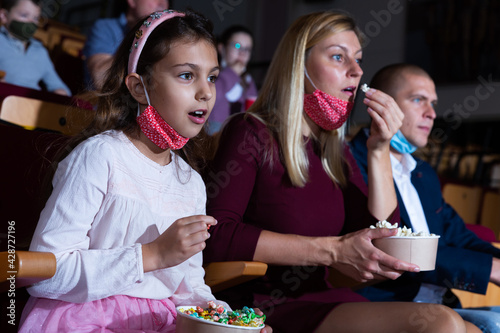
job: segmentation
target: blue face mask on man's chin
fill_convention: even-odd
[[[398,131],[392,138],[390,144],[392,148],[393,148],[400,153],[408,153],[410,154],[416,151],[418,147],[415,146],[408,141],[404,136],[400,130],[398,130]]]

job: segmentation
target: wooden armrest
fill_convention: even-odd
[[[11,281],[10,277],[15,276],[15,284],[16,288],[27,286],[40,281],[51,278],[56,273],[56,259],[54,254],[49,252],[19,251],[15,251],[14,255],[7,252],[0,252],[0,281],[1,285],[0,289],[4,291],[10,288]]]
[[[363,283],[355,280],[332,268],[329,268],[329,272],[328,281],[333,287],[338,288],[346,287],[355,290],[375,284],[382,281],[376,280]]]
[[[328,280],[331,285],[336,288],[346,287],[351,288],[361,284],[361,283],[357,281],[332,268],[329,268],[329,271]]]
[[[3,79],[5,77],[6,73],[5,71],[0,70],[0,79]]]
[[[204,266],[205,270],[205,281],[208,286],[210,286],[214,293],[231,287],[265,275],[268,266],[264,263],[260,262],[234,261],[228,262],[216,262],[210,263]]]
[[[452,291],[459,299],[463,308],[476,307],[500,306],[500,287],[490,282],[488,284],[487,291],[485,295],[474,293],[468,291],[456,289],[452,289]]]
[[[488,284],[487,291],[485,295],[474,293],[463,290],[456,289],[452,289],[453,293],[458,297],[461,303],[462,307],[466,308],[471,307],[497,306],[500,306],[500,287],[490,282]],[[493,242],[492,245],[500,249],[500,242]]]
[[[366,282],[361,282],[357,281],[350,277],[332,268],[329,268],[329,273],[328,280],[331,285],[336,288],[340,288],[345,287],[349,288],[353,290],[357,290],[365,287],[372,286],[386,280],[373,280]]]

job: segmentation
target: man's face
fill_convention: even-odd
[[[156,11],[161,11],[165,9],[168,9],[169,5],[169,0],[129,0],[129,6],[134,12],[136,18],[139,19]]]
[[[434,119],[436,118],[435,107],[437,103],[437,95],[434,82],[427,77],[421,75],[410,73],[404,73],[400,80],[399,85],[393,97],[401,109],[405,116],[400,130],[409,142],[418,147],[421,148],[426,146],[430,132],[433,126]]]

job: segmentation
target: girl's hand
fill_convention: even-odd
[[[180,264],[195,254],[203,250],[206,246],[205,242],[210,236],[207,228],[218,223],[213,217],[204,215],[198,215],[177,219],[165,232],[152,242],[142,246],[144,272],[171,267]]]
[[[371,241],[375,239],[394,236],[397,229],[369,229],[367,228],[341,237],[332,250],[334,261],[330,266],[357,281],[363,283],[371,280],[396,279],[405,271],[414,272],[421,271],[417,265],[406,263],[391,256],[376,248]]]
[[[367,111],[372,119],[370,131],[370,136],[367,142],[367,146],[369,150],[388,149],[390,141],[393,136],[399,129],[401,127],[404,115],[399,107],[392,97],[381,91],[371,88],[365,94],[366,97],[363,102],[368,106]]]
[[[267,325],[265,327],[261,329],[260,333],[272,333],[273,331],[271,327]],[[262,316],[264,313],[258,308],[254,308],[254,310],[257,315]]]

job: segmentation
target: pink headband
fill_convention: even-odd
[[[128,68],[128,73],[135,73],[137,68],[137,64],[142,51],[147,40],[149,36],[156,27],[163,22],[171,18],[178,16],[183,16],[186,14],[172,10],[167,9],[159,12],[155,12],[148,17],[143,23],[140,29],[136,31],[135,36],[134,42],[131,48],[129,57]]]

